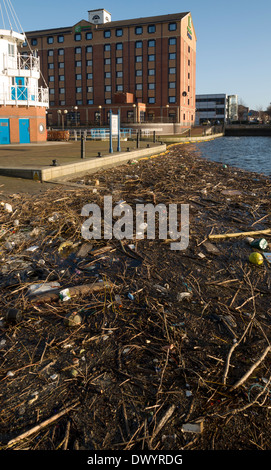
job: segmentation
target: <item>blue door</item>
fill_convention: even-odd
[[[27,87],[24,85],[26,85],[25,81],[25,77],[15,77],[15,86],[12,86],[11,90],[12,100],[15,100],[17,96],[17,100],[24,101],[26,101],[28,97]]]
[[[0,144],[10,144],[10,136],[9,123],[9,119],[0,119]]]
[[[30,136],[29,123],[29,119],[19,119],[19,130],[20,142],[21,144],[30,143]]]

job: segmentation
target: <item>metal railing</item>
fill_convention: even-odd
[[[25,55],[17,54],[17,56],[13,56],[6,54],[4,54],[4,68],[7,70],[13,70],[24,71],[28,70],[30,71],[39,72],[40,70],[40,58],[32,55]]]
[[[84,129],[80,129],[74,130],[76,129],[65,128],[65,130],[69,131],[70,135],[70,138],[72,138],[75,140],[79,139],[83,136],[85,140],[109,140],[110,136],[110,132],[108,128],[96,128]],[[134,132],[132,129],[126,128],[121,128],[120,131],[120,137],[121,139],[125,139],[132,138],[132,136]],[[113,136],[113,139],[117,138],[117,136]]]
[[[36,87],[31,87],[20,85],[8,85],[3,84],[2,91],[0,88],[0,103],[4,105],[17,105],[40,106],[49,106],[49,95],[48,88]]]

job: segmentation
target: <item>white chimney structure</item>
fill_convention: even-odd
[[[97,10],[92,10],[88,11],[88,20],[90,23],[97,24],[104,24],[110,22],[111,22],[111,14],[107,11],[104,9],[101,9]]]

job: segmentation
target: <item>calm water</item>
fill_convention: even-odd
[[[196,149],[200,156],[211,160],[232,166],[241,168],[245,170],[262,173],[271,177],[271,137],[223,137],[207,142],[195,144]]]

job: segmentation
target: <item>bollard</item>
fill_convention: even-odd
[[[81,159],[84,159],[85,157],[85,140],[83,135],[81,135]]]
[[[139,131],[137,131],[137,144],[136,145],[138,149],[140,146],[139,133]]]

